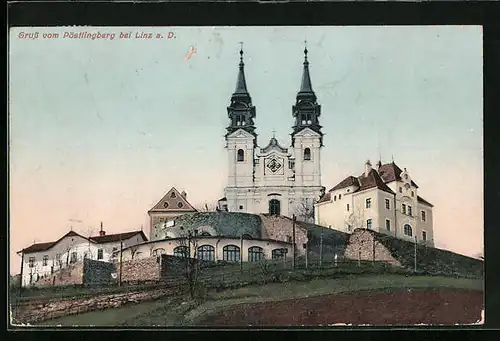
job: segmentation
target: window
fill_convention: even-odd
[[[240,205],[239,208],[241,210],[243,210],[243,205]]]
[[[411,216],[412,216],[412,207],[408,205],[408,215]]]
[[[274,215],[280,215],[280,204],[279,200],[275,199],[273,199],[269,201],[269,214]]]
[[[170,197],[172,198],[176,198],[176,196],[175,192],[172,192]]]
[[[342,194],[339,194],[339,200],[341,200]]]
[[[390,220],[386,219],[386,230],[389,231],[391,230],[391,225],[390,227],[391,223],[390,225]]]
[[[197,248],[198,255],[198,259],[204,260],[207,261],[214,261],[215,259],[215,250],[213,246],[209,245],[203,245]]]
[[[44,255],[43,257],[43,261],[42,266],[47,266],[48,259],[48,255]]]
[[[305,148],[304,151],[304,160],[311,160],[311,152],[310,148]]]
[[[421,220],[425,222],[426,220],[426,212],[425,211],[421,211]]]
[[[244,153],[243,149],[239,149],[237,152],[237,161],[239,162],[243,162],[244,160]]]
[[[294,169],[295,163],[294,161],[289,161],[289,169]]]
[[[264,259],[264,255],[262,247],[254,246],[248,249],[248,261],[251,262],[256,262]]]
[[[409,224],[405,224],[404,227],[404,234],[411,237],[412,235],[412,229],[410,225]]]
[[[334,199],[335,202],[337,198],[335,194]]]
[[[97,259],[99,260],[103,259],[103,249],[98,249],[97,255]]]
[[[71,254],[71,258],[70,263],[76,263],[77,261],[77,252],[72,252]]]
[[[301,114],[301,124],[304,125],[308,124],[312,124],[312,120],[311,119],[312,115],[310,114]]]
[[[346,206],[347,210],[348,212],[350,208],[348,203]]]
[[[164,202],[163,206],[164,208],[168,208],[169,206],[168,202]]]
[[[367,219],[367,229],[372,229],[372,219]]]
[[[402,187],[399,187],[399,193],[402,193]]]
[[[422,231],[422,240],[425,241],[427,240],[426,232],[424,231]]]
[[[402,213],[405,214],[406,214],[406,205],[404,204],[402,204]]]
[[[385,199],[385,205],[386,209],[390,209],[390,200],[389,199]]]
[[[177,204],[178,208],[182,208],[183,207],[183,203],[182,202],[178,202],[178,206]]]
[[[188,258],[188,247],[186,246],[179,246],[175,248],[174,247],[173,254],[174,256],[184,258]]]
[[[161,255],[165,253],[165,250],[163,248],[159,248],[154,250],[153,249],[152,256],[157,256]]]
[[[292,243],[292,237],[290,236],[286,236],[287,241],[288,243]]]
[[[280,259],[285,258],[288,250],[285,248],[279,248],[281,249],[276,249],[272,250],[272,259]]]
[[[366,202],[366,208],[371,208],[371,198],[367,198],[365,202]]]
[[[60,260],[61,259],[61,255],[62,254],[58,253],[56,255],[56,260]]]
[[[223,259],[224,261],[233,262],[238,262],[240,259],[240,249],[238,246],[232,245],[228,245],[223,248]]]
[[[347,226],[347,230],[350,231],[352,230],[352,227],[349,223]]]
[[[411,196],[414,197],[414,191],[411,191]]]

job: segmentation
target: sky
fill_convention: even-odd
[[[107,27],[11,28],[9,40],[9,93],[10,259],[11,273],[19,273],[20,258],[15,252],[34,243],[56,240],[72,229],[87,236],[97,234],[101,220],[108,234],[142,229],[149,231],[147,211],[154,206],[171,187],[186,191],[190,202],[196,207],[212,206],[223,196],[227,178],[227,160],[224,137],[228,120],[226,107],[235,88],[239,59],[239,42],[243,42],[247,85],[256,109],[258,144],[265,147],[275,131],[280,144],[289,145],[292,124],[292,106],[300,86],[305,39],[307,43],[313,88],[322,107],[320,119],[325,134],[322,155],[322,184],[329,189],[350,174],[361,174],[366,160],[389,162],[393,159],[401,168],[406,167],[419,187],[419,195],[434,204],[435,246],[474,257],[483,250],[483,115],[482,31],[481,26],[295,27]],[[66,38],[63,32],[115,33],[114,39]],[[142,32],[154,34],[152,39],[134,38]],[[59,38],[43,38],[43,33],[60,33]],[[27,33],[37,33],[39,38],[26,38]],[[131,34],[131,38],[119,38],[121,32]]]

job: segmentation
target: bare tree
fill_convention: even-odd
[[[353,213],[349,216],[346,222],[345,222],[347,226],[347,231],[350,232],[354,231],[356,229],[361,229],[366,228],[366,222],[363,208],[359,206],[354,209]]]
[[[189,289],[190,296],[192,299],[201,298],[196,296],[201,294],[199,286],[199,279],[202,267],[202,263],[198,260],[198,231],[196,230],[193,231],[189,230],[181,236],[177,243],[179,247],[182,247],[183,259],[185,259],[185,270],[183,274]]]
[[[298,221],[302,221],[308,223],[314,223],[314,216],[315,214],[314,209],[314,205],[316,201],[317,200],[307,198],[303,198],[295,202],[295,215]]]

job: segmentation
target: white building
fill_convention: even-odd
[[[430,246],[434,246],[433,219],[433,205],[418,195],[419,187],[412,179],[407,169],[401,170],[394,162],[382,165],[380,161],[377,165],[377,169],[373,169],[369,161],[366,162],[364,174],[357,176],[349,176],[327,192],[315,206],[315,223],[324,226],[337,230],[350,233],[356,228],[365,228],[391,235],[397,238],[425,243]]]
[[[265,147],[259,149],[255,129],[254,120],[256,111],[247,88],[244,71],[243,51],[240,51],[241,58],[236,88],[231,98],[231,105],[227,108],[230,124],[227,128],[226,141],[229,171],[225,197],[219,200],[219,209],[234,212],[282,214],[290,217],[304,206],[312,206],[324,192],[321,182],[321,152],[323,135],[319,121],[321,107],[312,88],[307,57],[307,49],[305,49],[305,60],[303,64],[302,83],[292,110],[295,121],[291,135],[291,148],[282,148],[274,136]]]
[[[22,285],[27,286],[35,282],[39,279],[51,274],[58,270],[67,266],[81,261],[85,258],[109,262],[113,261],[112,257],[112,253],[120,249],[120,245],[125,248],[148,240],[142,231],[136,231],[118,234],[106,235],[101,225],[101,230],[98,236],[87,238],[73,231],[69,232],[56,241],[41,243],[36,243],[18,252],[23,259],[22,280]]]

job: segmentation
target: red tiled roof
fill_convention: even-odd
[[[147,238],[143,232],[144,231],[134,231],[130,232],[116,234],[113,234],[101,236],[96,236],[89,238],[94,242],[99,244],[104,243],[117,242],[121,240],[125,240],[139,234],[142,236],[144,241],[147,241]]]
[[[85,239],[88,240],[88,239],[75,232],[71,230],[66,234],[57,240],[52,242],[39,243],[35,243],[28,247],[18,252],[24,251],[24,253],[33,253],[37,252],[46,251],[50,249],[64,238],[73,236],[77,236]]]
[[[362,175],[358,177],[358,180],[360,184],[360,187],[354,192],[359,192],[368,189],[373,188],[377,188],[386,192],[393,194],[395,194],[385,183],[380,176],[376,170],[372,169],[366,177],[363,173]]]
[[[435,207],[433,205],[421,197],[419,196],[417,196],[417,198],[418,202],[429,206],[431,207]]]
[[[384,181],[386,183],[394,181],[402,181],[401,174],[403,171],[393,162],[391,163],[382,165],[378,170],[380,176]],[[411,184],[417,188],[418,188],[417,184],[411,180]]]
[[[359,184],[358,179],[352,176],[348,176],[348,177],[335,186],[331,189],[330,188],[329,192],[340,189],[352,186],[359,186]]]

